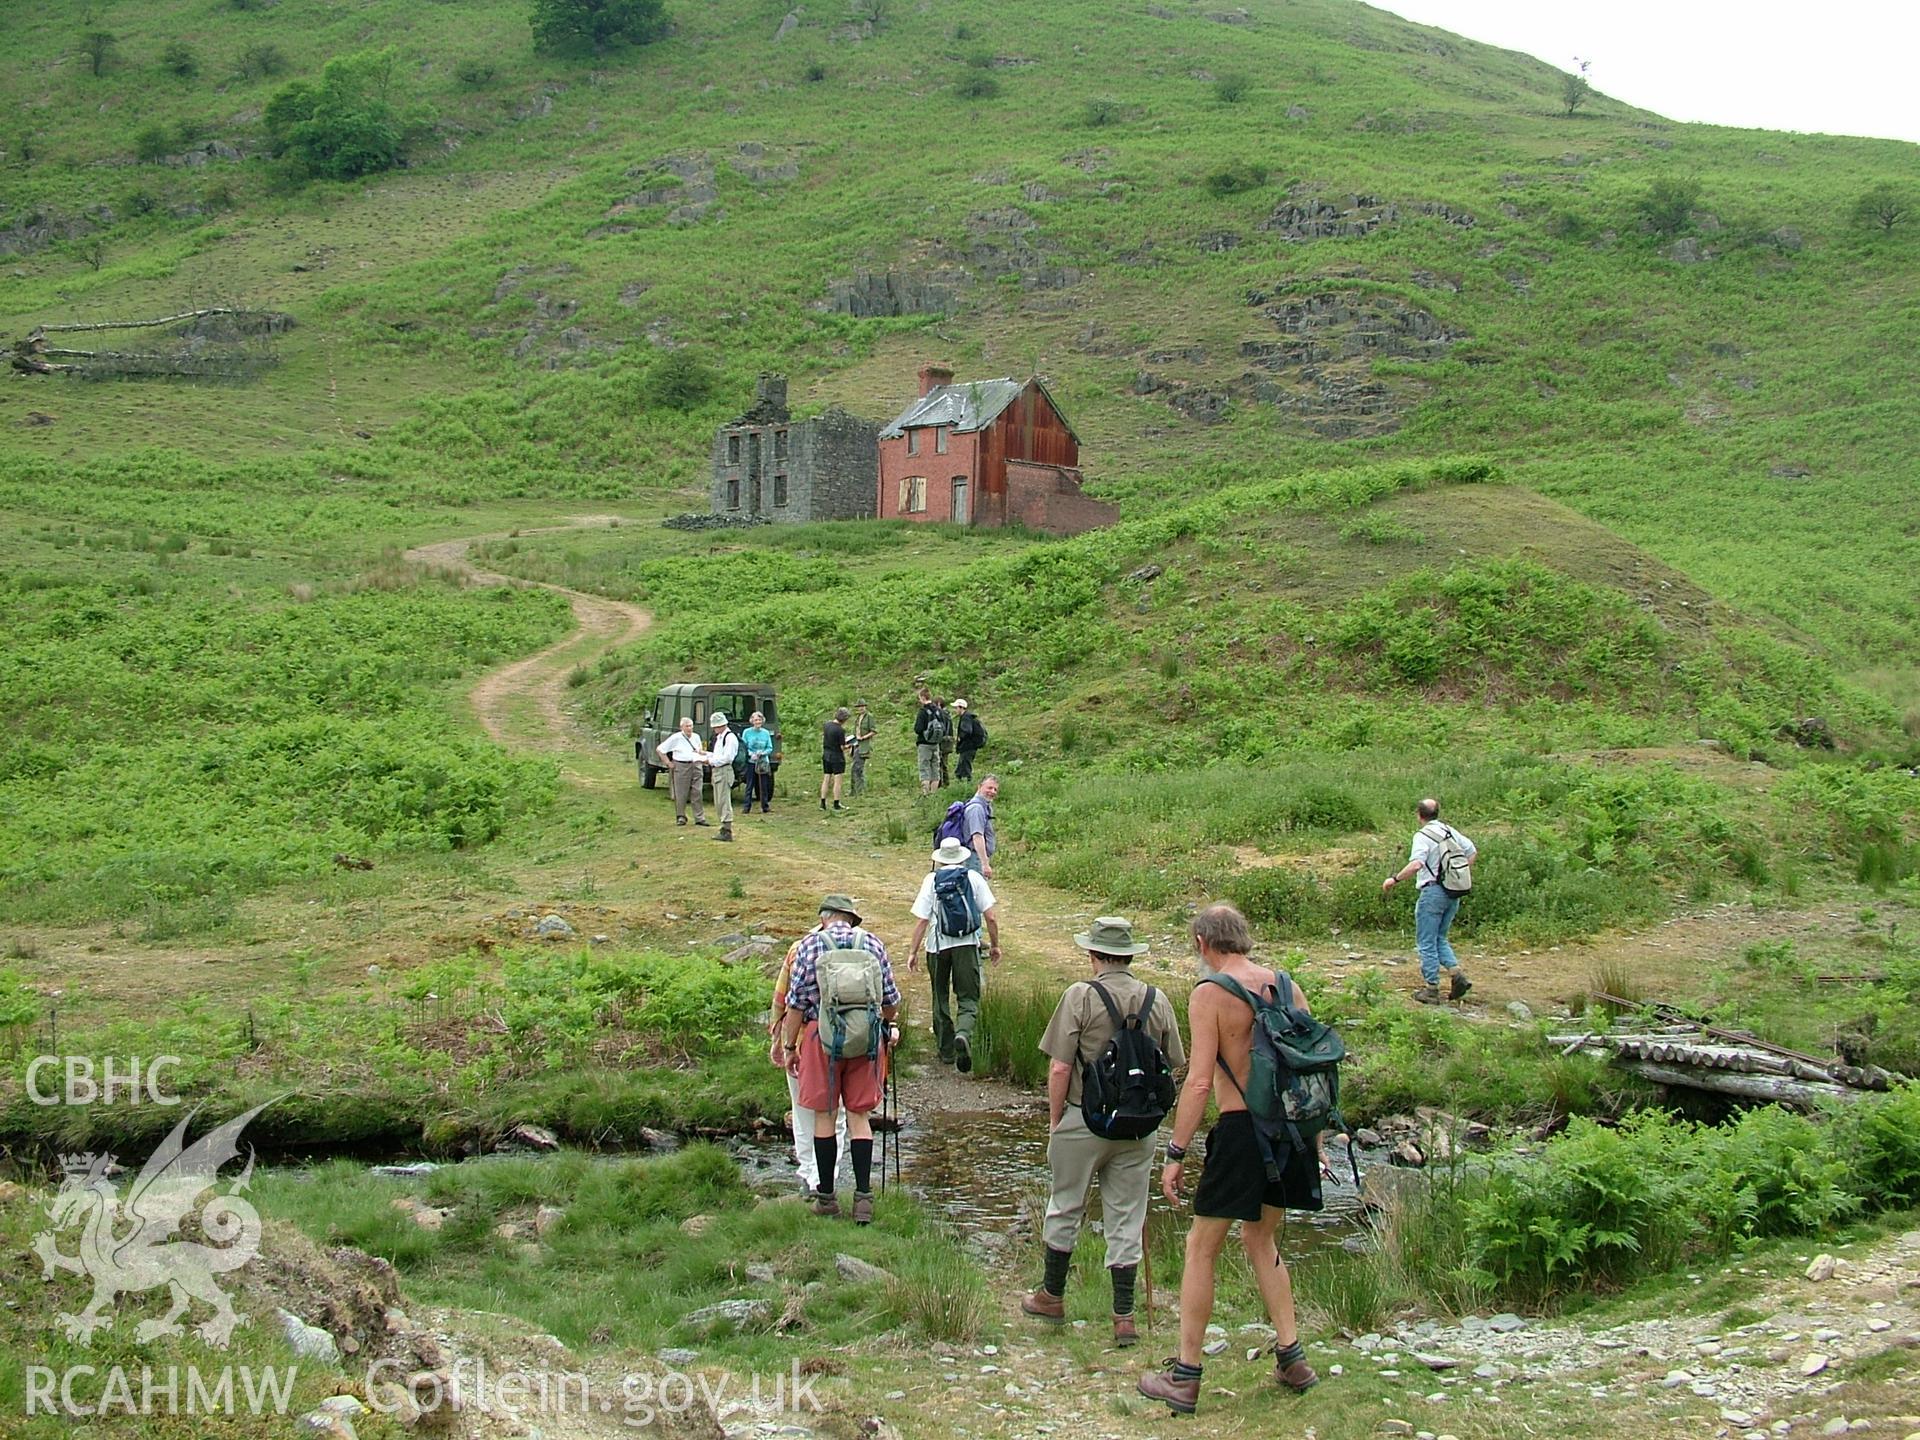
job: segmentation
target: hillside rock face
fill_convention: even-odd
[[[1235,387],[1237,392],[1295,417],[1307,431],[1331,439],[1390,433],[1421,396],[1418,385],[1374,377],[1371,363],[1376,357],[1421,362],[1442,358],[1465,337],[1425,310],[1393,297],[1352,290],[1336,290],[1317,293],[1270,296],[1257,292],[1248,300],[1283,335],[1279,340],[1245,340],[1239,352],[1250,366]]]

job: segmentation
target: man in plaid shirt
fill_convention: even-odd
[[[887,1052],[899,1037],[893,1024],[900,998],[885,945],[879,938],[859,928],[861,919],[850,898],[830,894],[821,903],[819,929],[804,937],[795,948],[782,1041],[788,1068],[799,1077],[799,1104],[815,1112],[814,1147],[820,1183],[813,1202],[816,1213],[836,1216],[840,1209],[833,1193],[838,1157],[834,1129],[836,1108],[843,1102],[847,1115],[847,1131],[856,1184],[852,1218],[860,1225],[872,1218],[871,1177],[873,1142],[870,1114],[880,1103]],[[854,1056],[832,1061],[819,1034],[819,961],[833,949],[861,948],[877,960],[882,982],[881,1018],[887,1023],[880,1057]]]

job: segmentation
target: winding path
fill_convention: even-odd
[[[479,584],[528,586],[547,590],[567,598],[578,626],[568,636],[538,652],[484,674],[469,693],[469,701],[482,727],[496,743],[514,748],[566,749],[580,759],[608,763],[601,748],[587,743],[567,717],[564,707],[569,671],[641,636],[652,624],[651,613],[630,603],[546,583],[519,579],[479,568],[468,558],[474,545],[509,536],[503,532],[437,542],[408,550],[405,557],[414,563],[457,571]],[[573,516],[563,525],[513,532],[522,536],[620,524],[617,516]],[[515,711],[528,702],[532,706],[539,733],[531,735],[515,725]],[[571,778],[590,784],[605,783],[603,778],[571,770]]]

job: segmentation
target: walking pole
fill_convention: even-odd
[[[880,1191],[884,1195],[887,1185],[887,1160],[892,1126],[890,1119],[889,1091],[893,1070],[892,1045],[883,1044],[882,1054],[886,1069],[883,1084],[880,1136]]]
[[[1153,1198],[1151,1171],[1150,1180],[1141,1232],[1142,1248],[1142,1268],[1146,1300],[1146,1328],[1150,1334],[1153,1326],[1154,1294],[1151,1261],[1150,1220]]]

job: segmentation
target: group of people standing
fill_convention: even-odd
[[[971,781],[975,756],[987,744],[988,733],[966,698],[955,698],[950,709],[944,697],[935,695],[924,682],[916,690],[918,705],[914,722],[917,770],[922,794],[928,796],[954,782]],[[954,762],[949,774],[949,760]]]
[[[702,789],[709,784],[720,827],[719,841],[731,841],[734,814],[732,791],[736,781],[736,761],[744,752],[747,762],[746,813],[751,814],[757,800],[763,814],[771,810],[774,737],[766,727],[764,713],[754,711],[745,730],[736,735],[725,712],[715,712],[710,721],[712,737],[703,743],[691,718],[682,718],[677,731],[655,748],[668,768],[676,826],[687,827],[689,809],[695,826],[707,827]]]

